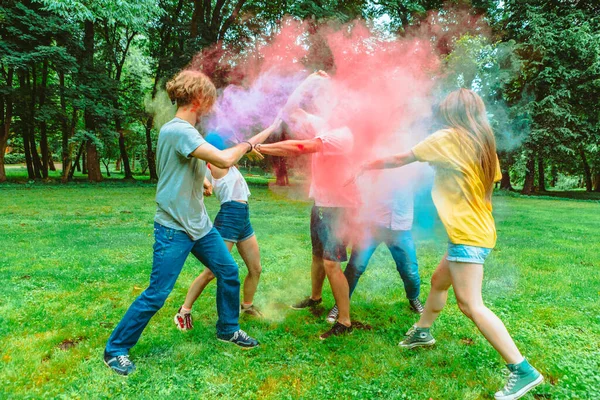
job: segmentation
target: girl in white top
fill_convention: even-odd
[[[205,195],[215,194],[221,205],[220,209],[214,221],[214,226],[221,235],[230,252],[235,244],[248,269],[248,274],[244,280],[243,291],[243,300],[240,312],[261,318],[261,313],[253,304],[253,299],[256,292],[262,270],[258,243],[254,231],[250,222],[248,200],[250,193],[247,183],[237,167],[221,168],[208,164],[208,169]],[[210,269],[206,268],[194,281],[188,291],[184,304],[174,318],[176,324],[180,330],[189,330],[193,328],[191,313],[191,308],[204,289],[215,277]],[[207,142],[220,149],[225,149],[224,140],[217,134],[209,134],[204,138]]]

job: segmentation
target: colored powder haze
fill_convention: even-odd
[[[402,37],[392,37],[359,21],[337,26],[327,25],[321,27],[316,34],[309,35],[306,23],[289,19],[283,22],[281,30],[261,47],[257,46],[252,53],[221,58],[221,63],[238,65],[234,69],[244,77],[241,84],[227,86],[221,89],[214,113],[204,120],[204,131],[215,131],[230,141],[243,140],[269,125],[280,114],[286,123],[296,108],[300,107],[313,114],[314,127],[317,132],[344,126],[350,129],[354,137],[354,147],[350,156],[356,166],[367,160],[406,151],[436,129],[432,116],[432,106],[457,85],[447,85],[448,79],[462,72],[444,69],[440,54],[448,54],[454,40],[468,32],[487,33],[480,19],[465,13],[459,13],[450,18],[434,14],[420,27]],[[389,201],[397,191],[414,194],[416,220],[421,227],[432,228],[435,215],[429,194],[433,172],[425,165],[421,164],[392,170],[370,172],[357,181],[362,204],[353,227],[354,232],[368,232],[367,222],[375,219],[382,199]],[[306,295],[306,288],[287,287],[279,295],[270,290],[271,301],[290,301],[292,296]],[[299,175],[310,178],[310,162],[295,162]],[[286,130],[286,139],[311,139],[303,132]],[[314,76],[304,81],[316,69],[325,69],[331,79]],[[298,271],[298,280],[306,277],[306,270]],[[271,317],[282,316],[275,310],[267,311]],[[361,240],[362,236],[353,236],[354,241]]]
[[[339,26],[324,25],[315,36],[308,35],[306,23],[288,19],[279,33],[255,53],[247,55],[244,60],[238,55],[236,61],[246,77],[241,85],[230,85],[221,90],[214,113],[205,120],[204,130],[216,132],[232,141],[242,140],[269,125],[280,112],[285,122],[295,109],[300,107],[315,115],[314,124],[317,132],[344,126],[350,129],[354,137],[354,147],[350,156],[356,166],[367,159],[389,155],[407,150],[430,132],[431,127],[426,122],[431,116],[436,78],[440,73],[440,61],[432,41],[423,39],[419,32],[405,38],[391,38],[359,21]],[[370,172],[368,177],[359,181],[362,204],[360,220],[367,221],[379,198],[390,198],[399,185],[410,188],[419,182],[417,190],[429,179],[423,179],[425,167]],[[313,66],[324,66],[331,78],[313,77],[303,81],[314,70]],[[309,139],[303,131],[286,131],[286,138]],[[309,163],[296,163],[305,177],[310,178]],[[332,172],[332,178],[341,175]]]

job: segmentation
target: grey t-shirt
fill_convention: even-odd
[[[207,234],[212,228],[212,224],[208,216],[203,199],[203,184],[206,173],[206,162],[190,156],[195,149],[206,142],[197,130],[188,122],[177,117],[161,127],[156,151],[158,180],[156,197],[157,209],[154,221],[164,226],[178,230],[185,231],[192,240],[198,240]]]

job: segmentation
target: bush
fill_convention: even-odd
[[[10,154],[5,154],[4,163],[7,164],[17,164],[24,163],[26,162],[25,155],[26,154],[18,153],[8,153]]]

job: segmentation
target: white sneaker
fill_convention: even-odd
[[[326,322],[330,324],[334,324],[336,321],[338,317],[339,312],[338,307],[339,306],[335,305],[334,306],[329,312],[326,318]]]

